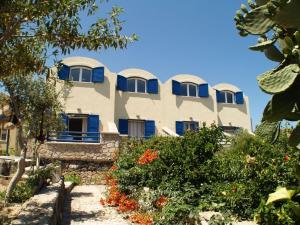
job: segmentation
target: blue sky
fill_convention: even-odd
[[[121,18],[126,21],[124,25],[124,34],[136,33],[139,37],[139,41],[129,45],[126,50],[104,50],[100,52],[91,52],[83,50],[77,50],[71,53],[72,57],[76,55],[91,57],[99,60],[107,66],[115,73],[127,68],[141,68],[149,71],[154,74],[163,82],[174,75],[182,73],[194,74],[203,78],[212,86],[221,82],[231,83],[239,87],[250,99],[251,114],[254,126],[259,122],[265,105],[270,97],[262,92],[257,85],[256,76],[274,67],[275,64],[266,59],[263,54],[250,51],[248,47],[256,42],[257,37],[249,37],[243,38],[238,35],[233,19],[236,11],[245,0],[229,0],[216,2],[207,0],[112,0],[108,3],[104,3],[101,14],[113,5],[123,7],[125,11]],[[85,24],[91,23],[92,19],[83,18]]]

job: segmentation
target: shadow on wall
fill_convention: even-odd
[[[94,88],[96,92],[97,92],[104,97],[108,99],[110,99],[110,87],[111,85],[109,80],[105,75],[104,80],[104,82],[102,83],[89,83],[75,82],[70,84],[72,85],[68,85],[64,84],[63,91],[63,97],[66,101],[67,98],[70,98],[70,93],[71,95],[72,88],[77,88],[75,87],[81,88],[85,88],[89,89],[92,87]]]
[[[224,107],[225,108],[236,109],[240,111],[241,113],[246,114],[247,114],[247,106],[245,101],[244,104],[240,105],[242,104],[226,104],[222,103],[224,104],[221,103],[217,104],[217,108],[218,112],[222,111]]]
[[[179,109],[183,102],[188,102],[186,101],[193,102],[199,104],[199,103],[203,105],[203,106],[207,108],[211,111],[214,112],[214,101],[212,97],[211,96],[208,98],[195,97],[181,96],[176,96],[176,105]]]

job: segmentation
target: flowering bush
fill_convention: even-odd
[[[153,151],[151,149],[147,149],[143,155],[141,155],[137,162],[137,164],[142,165],[148,164],[152,162],[154,160],[158,158],[158,152],[157,150]]]
[[[257,209],[262,199],[266,199],[269,193],[275,190],[278,185],[296,184],[296,179],[293,174],[294,163],[299,158],[299,153],[292,149],[283,147],[284,141],[277,145],[272,145],[261,139],[248,134],[242,133],[232,140],[232,146],[223,150],[220,143],[224,137],[220,129],[214,126],[210,127],[204,127],[197,132],[188,132],[181,138],[163,137],[155,137],[145,141],[127,141],[121,145],[120,154],[114,166],[110,169],[107,181],[109,185],[107,198],[105,204],[117,206],[121,212],[134,212],[131,221],[142,225],[183,225],[193,223],[200,211],[214,210],[229,213],[240,219],[252,219],[256,211],[260,212],[261,218],[267,218],[266,211]]]

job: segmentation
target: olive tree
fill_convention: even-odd
[[[29,144],[32,139],[38,144],[44,141],[46,132],[50,129],[55,130],[59,119],[58,115],[61,110],[61,106],[57,100],[57,95],[48,75],[50,70],[46,65],[46,63],[50,56],[64,55],[70,53],[70,51],[81,48],[93,51],[110,48],[118,48],[122,49],[127,47],[128,43],[135,41],[137,38],[135,34],[128,36],[122,34],[123,21],[118,18],[123,11],[120,7],[113,7],[108,15],[99,16],[99,6],[106,1],[100,0],[76,0],[72,1],[66,0],[2,0],[0,7],[0,80],[4,89],[9,96],[9,102],[12,112],[12,121],[18,129],[18,140],[20,144],[21,152],[21,158],[18,163],[18,169],[11,181],[7,190],[6,197],[6,202],[9,198],[13,189],[24,173],[24,169],[26,154]],[[93,23],[82,28],[82,21],[89,17],[93,19]]]

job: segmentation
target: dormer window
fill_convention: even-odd
[[[127,81],[127,91],[130,92],[141,93],[145,93],[146,91],[146,80],[138,78],[128,78]]]
[[[234,93],[230,91],[220,91],[219,100],[220,103],[226,103],[233,104],[234,102]]]
[[[69,79],[70,81],[85,82],[91,82],[92,80],[92,70],[88,68],[84,67],[71,67],[70,72]]]
[[[182,96],[187,96],[196,97],[197,95],[197,85],[196,85],[192,83],[182,83],[181,86],[181,92]]]

